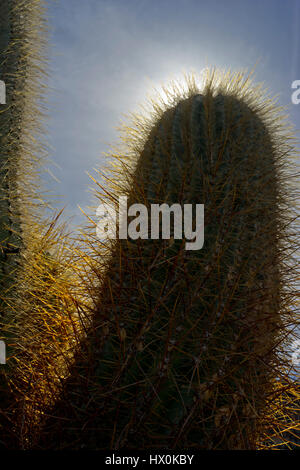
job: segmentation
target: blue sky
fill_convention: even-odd
[[[51,146],[50,156],[53,161],[48,166],[60,182],[46,177],[50,191],[61,196],[55,207],[66,206],[65,215],[73,217],[74,225],[83,221],[78,205],[84,208],[93,200],[88,188],[94,186],[85,172],[93,173],[93,168],[102,166],[104,159],[103,154],[118,137],[117,127],[123,114],[138,110],[139,104],[144,102],[153,85],[158,87],[172,78],[182,78],[184,72],[194,71],[199,72],[206,66],[229,67],[233,69],[250,68],[259,60],[256,70],[256,81],[263,81],[272,93],[280,95],[280,103],[288,106],[291,122],[300,130],[300,105],[291,104],[291,82],[300,78],[299,44],[300,38],[300,0],[103,0],[49,0],[49,19],[51,45],[49,50],[50,88],[48,95],[50,118],[48,122],[48,141]]]

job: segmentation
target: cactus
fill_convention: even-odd
[[[185,240],[139,239],[96,241],[92,232],[87,239],[91,247],[91,273],[96,273],[94,286],[86,282],[94,302],[91,324],[75,355],[75,360],[56,406],[48,410],[49,417],[42,432],[40,448],[71,449],[84,448],[91,449],[154,448],[245,449],[264,448],[270,430],[276,423],[268,411],[271,404],[281,410],[280,396],[284,388],[278,386],[278,379],[287,378],[288,360],[281,353],[289,325],[297,322],[297,309],[293,306],[292,279],[297,270],[291,261],[297,242],[293,229],[294,189],[288,181],[294,176],[291,159],[294,152],[293,137],[282,116],[281,110],[260,86],[253,87],[250,78],[243,74],[209,72],[202,88],[198,87],[193,77],[187,77],[187,91],[176,84],[172,89],[163,89],[168,101],[153,102],[152,113],[148,119],[139,114],[133,115],[133,125],[123,125],[123,139],[120,149],[111,152],[113,165],[105,187],[98,182],[98,199],[115,207],[118,195],[127,195],[129,204],[142,203],[148,207],[154,203],[205,204],[205,241],[202,250],[185,250]]]
[[[0,366],[0,448],[27,448],[29,440],[33,441],[38,429],[42,408],[47,404],[51,403],[60,386],[60,378],[66,374],[67,364],[73,344],[76,340],[77,322],[73,300],[74,288],[78,283],[74,276],[75,258],[71,261],[69,255],[71,248],[67,237],[57,220],[46,220],[45,209],[48,205],[41,188],[41,174],[47,151],[43,133],[43,125],[45,114],[45,87],[46,67],[45,48],[47,41],[45,3],[41,0],[0,0],[0,79],[6,84],[6,104],[0,104],[0,147],[1,157],[0,180],[0,338],[6,345],[7,363]]]
[[[39,204],[38,175],[45,152],[44,145],[41,138],[41,107],[38,103],[42,98],[42,86],[40,81],[43,76],[42,69],[44,65],[43,53],[44,41],[43,21],[40,1],[4,0],[0,2],[0,79],[5,85],[6,95],[5,104],[0,104],[0,146],[1,158],[0,181],[0,298],[1,340],[4,340],[8,349],[11,335],[7,331],[12,320],[10,316],[11,294],[18,279],[18,268],[22,269],[22,250],[27,248],[30,252],[31,229],[40,217],[36,209]],[[1,401],[1,419],[6,408],[13,399],[5,376],[7,364],[0,369]],[[1,442],[5,439],[1,430]],[[6,352],[10,357],[10,351]]]
[[[6,104],[0,104],[0,147],[1,155],[0,188],[0,275],[1,289],[9,287],[10,281],[14,280],[16,268],[20,258],[20,251],[24,245],[24,233],[26,223],[31,224],[29,219],[38,217],[36,209],[40,204],[37,178],[46,152],[45,145],[40,137],[42,132],[43,98],[43,85],[40,80],[44,77],[43,69],[45,65],[44,55],[44,32],[43,1],[2,0],[0,7],[0,80],[5,83],[6,93]]]

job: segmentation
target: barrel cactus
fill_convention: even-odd
[[[186,78],[186,90],[175,83],[172,89],[164,88],[165,98],[154,102],[149,119],[135,113],[131,126],[124,124],[121,147],[110,154],[114,163],[109,175],[105,174],[107,184],[103,186],[98,182],[98,199],[118,211],[118,196],[127,196],[128,207],[135,203],[142,203],[151,213],[152,204],[205,204],[205,240],[202,249],[186,250],[186,239],[178,239],[172,229],[169,239],[151,239],[150,229],[139,238],[95,240],[94,232],[89,234],[91,272],[86,283],[94,302],[91,324],[75,355],[75,360],[56,406],[51,409],[41,437],[40,448],[86,448],[90,449],[155,448],[249,449],[268,447],[270,433],[280,433],[275,416],[285,414],[280,397],[293,383],[292,379],[287,382],[288,360],[283,353],[288,325],[297,323],[297,309],[293,304],[291,284],[296,268],[291,260],[297,244],[293,226],[294,188],[290,183],[293,179],[293,137],[283,119],[281,110],[260,86],[253,88],[250,78],[242,73],[235,74],[209,71],[201,89],[192,76]],[[96,281],[92,287],[91,280],[96,272]],[[128,221],[138,226],[129,216]]]

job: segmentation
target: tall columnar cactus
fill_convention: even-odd
[[[42,85],[44,61],[43,53],[44,43],[44,32],[43,1],[3,0],[0,3],[0,80],[5,83],[6,91],[6,104],[0,104],[0,146],[1,158],[0,181],[0,282],[3,290],[7,286],[7,282],[14,279],[14,272],[19,259],[20,250],[24,244],[23,226],[28,220],[29,215],[34,213],[34,207],[39,204],[39,195],[37,189],[38,178],[36,178],[45,154],[44,143],[38,138],[41,131],[43,110],[42,99]]]
[[[45,49],[47,38],[45,4],[43,0],[0,0],[0,80],[6,84],[6,104],[0,104],[0,340],[5,341],[7,362],[0,365],[0,447],[26,448],[28,440],[37,431],[42,407],[50,403],[59,387],[59,378],[65,374],[65,362],[69,356],[68,351],[75,340],[74,333],[77,327],[72,298],[76,282],[71,268],[76,264],[75,258],[70,262],[66,235],[54,220],[47,220],[43,211],[47,203],[40,190],[40,175],[47,152],[43,134],[43,125],[45,110],[45,86],[46,68]]]
[[[33,198],[28,197],[36,188],[37,180],[35,180],[38,164],[37,150],[40,145],[36,139],[39,133],[37,104],[36,100],[40,87],[38,83],[36,57],[40,44],[36,26],[32,30],[32,23],[36,23],[40,17],[38,10],[38,2],[14,0],[1,0],[0,5],[0,81],[5,84],[5,100],[1,100],[0,109],[0,320],[0,338],[6,342],[7,356],[10,357],[9,335],[4,331],[7,324],[5,311],[9,304],[10,290],[15,282],[17,277],[16,273],[26,234],[23,229],[22,223],[29,222],[26,213],[38,195]],[[4,374],[7,370],[7,365],[0,368],[1,409],[2,413],[11,397]],[[30,34],[35,36],[36,44],[31,50]]]
[[[298,320],[289,288],[295,267],[290,261],[297,242],[291,226],[294,190],[287,184],[291,175],[293,147],[292,138],[281,119],[280,110],[258,87],[252,89],[249,79],[242,74],[209,74],[201,91],[192,79],[187,80],[188,90],[165,90],[170,103],[155,104],[149,121],[136,114],[132,127],[125,126],[124,147],[114,158],[114,166],[104,191],[99,193],[100,200],[115,206],[118,195],[127,195],[129,204],[144,203],[150,209],[150,204],[205,204],[205,241],[202,249],[187,251],[183,239],[162,240],[140,239],[135,240],[93,241],[92,269],[101,278],[93,292],[95,306],[91,325],[79,349],[62,395],[45,426],[40,447],[89,449],[154,448],[252,449],[264,444],[271,427],[276,428],[274,406],[280,409],[280,397],[287,385],[285,358],[281,353],[288,325]]]

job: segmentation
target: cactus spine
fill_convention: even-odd
[[[268,405],[274,401],[279,388],[274,385],[287,367],[279,352],[286,334],[286,326],[296,321],[295,309],[291,309],[291,297],[282,286],[290,282],[292,269],[286,267],[290,254],[288,242],[295,248],[297,242],[290,231],[292,198],[287,196],[289,159],[293,154],[292,138],[282,122],[280,111],[259,87],[251,89],[251,81],[242,74],[209,74],[201,91],[192,78],[187,80],[188,91],[165,91],[170,103],[155,103],[151,118],[145,121],[137,114],[131,127],[125,126],[124,147],[117,153],[112,152],[114,164],[110,178],[110,191],[99,192],[99,199],[114,205],[118,195],[127,195],[130,203],[143,203],[148,207],[154,203],[205,204],[205,245],[200,251],[186,251],[183,240],[118,240],[114,243],[94,243],[93,268],[102,281],[94,290],[94,309],[93,320],[86,339],[81,345],[63,393],[45,427],[41,446],[57,448],[85,448],[96,449],[196,447],[206,449],[254,449],[263,441],[265,429],[276,424],[268,417]]]

